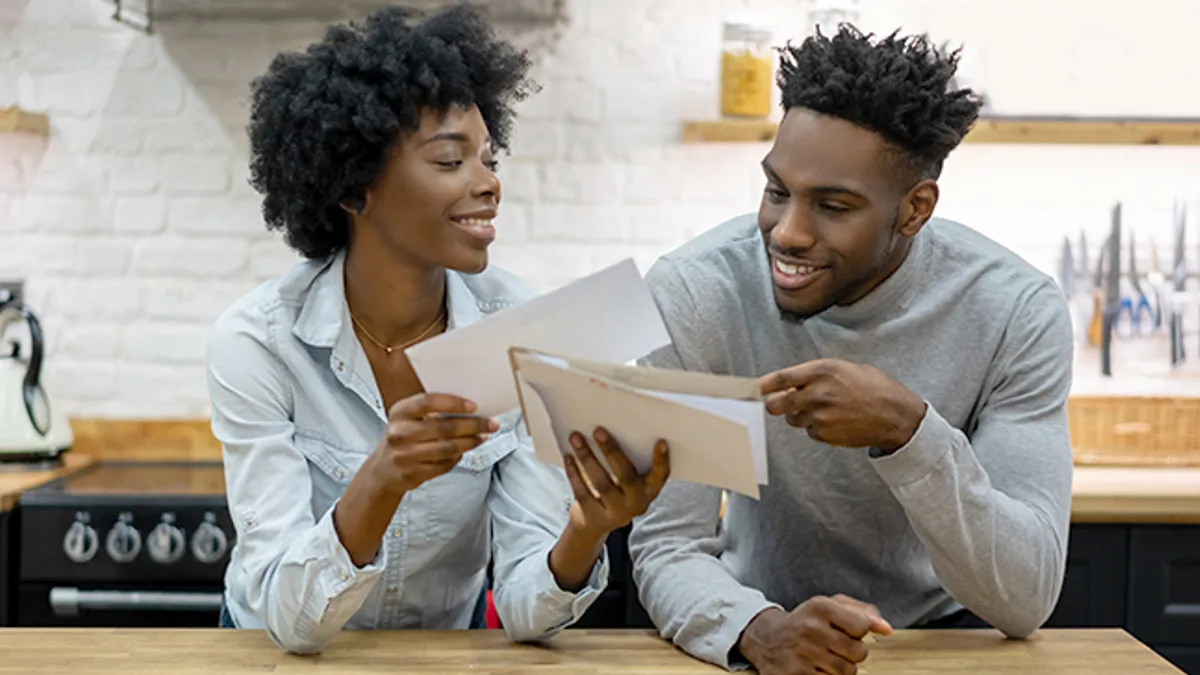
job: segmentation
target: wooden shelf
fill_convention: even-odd
[[[965,143],[1017,144],[1157,145],[1200,145],[1200,118],[1118,118],[991,116],[981,118],[965,139]],[[681,139],[685,143],[769,142],[774,139],[778,122],[767,120],[714,120],[684,122]]]
[[[49,136],[49,118],[44,114],[28,112],[14,106],[7,108],[0,108],[0,133],[26,133],[44,136]]]

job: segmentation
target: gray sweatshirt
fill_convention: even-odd
[[[631,531],[630,546],[641,601],[662,634],[695,657],[732,669],[745,664],[729,659],[743,629],[757,613],[773,605],[789,611],[813,595],[842,593],[878,605],[885,618],[898,628],[921,624],[965,608],[1013,638],[1028,636],[1047,619],[1057,601],[1064,575],[1073,470],[1065,406],[1072,376],[1072,330],[1066,302],[1054,281],[999,245],[960,224],[935,218],[922,228],[901,268],[860,302],[831,309],[800,324],[782,321],[773,297],[769,268],[753,214],[731,220],[661,258],[646,275],[674,343],[643,360],[646,365],[753,377],[818,358],[836,358],[875,365],[926,400],[927,414],[910,443],[891,456],[874,457],[865,449],[839,448],[816,442],[781,418],[767,417],[769,480],[758,500],[730,494],[724,523],[719,519],[720,490],[672,480]]]

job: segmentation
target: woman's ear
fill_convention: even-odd
[[[370,197],[369,192],[361,196],[355,195],[346,197],[339,201],[339,206],[350,215],[364,215],[369,207]]]

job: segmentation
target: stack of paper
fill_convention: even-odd
[[[660,438],[669,442],[672,479],[707,484],[759,498],[758,486],[767,483],[764,412],[756,379],[608,364],[564,358],[514,347],[511,358],[521,398],[524,417],[538,457],[543,461],[562,466],[561,453],[570,450],[569,435],[576,430],[588,437],[600,425],[619,443],[640,474],[651,469],[653,446]]]
[[[763,404],[756,379],[637,367],[626,364],[670,343],[662,318],[633,262],[628,260],[558,290],[410,348],[406,353],[426,390],[456,394],[476,401],[482,415],[496,415],[520,406],[538,458],[562,467],[562,453],[573,452],[567,437],[576,430],[589,439],[595,428],[602,425],[620,444],[640,473],[650,469],[654,444],[661,438],[669,444],[672,479],[706,484],[758,498],[760,485],[768,484]]]

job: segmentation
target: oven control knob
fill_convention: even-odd
[[[124,513],[109,532],[106,539],[106,551],[115,562],[122,563],[129,562],[136,558],[141,550],[142,542],[140,534],[131,523],[132,518]]]
[[[194,557],[201,563],[210,564],[219,561],[225,553],[228,545],[227,536],[216,523],[214,514],[206,513],[203,522],[199,525],[192,538],[191,547]]]
[[[68,558],[75,563],[84,563],[92,559],[98,551],[99,539],[95,529],[82,520],[73,523],[66,533],[63,540],[63,549]]]
[[[186,541],[183,531],[164,518],[164,522],[157,525],[147,537],[146,544],[147,552],[151,559],[158,563],[167,564],[175,562],[180,559],[186,549]]]

